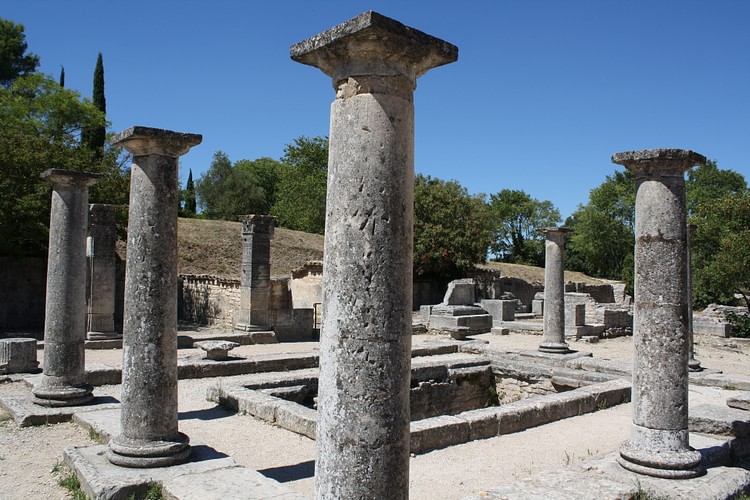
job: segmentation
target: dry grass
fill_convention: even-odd
[[[530,283],[544,283],[544,268],[517,264],[493,262],[489,262],[476,267],[484,269],[500,270],[503,276],[516,277],[524,280]],[[593,278],[579,272],[565,271],[565,282],[571,282],[593,284],[600,284],[605,282],[596,278]]]
[[[206,274],[226,278],[240,279],[242,248],[241,222],[179,218],[178,223],[178,273],[183,274]],[[323,260],[323,236],[280,228],[276,228],[271,243],[271,274],[275,276],[291,274],[291,270],[299,267],[309,260]],[[544,268],[504,263],[491,262],[477,267],[487,269],[500,270],[504,276],[516,277],[531,283],[544,283]],[[565,281],[598,284],[602,281],[577,272],[565,271]],[[118,241],[118,252],[124,259],[125,253],[125,242]]]

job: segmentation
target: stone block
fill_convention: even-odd
[[[449,284],[442,303],[446,305],[473,305],[475,302],[475,283],[473,279],[460,279],[449,282]]]
[[[493,323],[497,325],[502,321],[513,321],[515,318],[517,304],[517,300],[482,299],[481,303],[481,307],[491,315],[493,319]]]
[[[207,341],[202,341],[194,343],[194,347],[202,349],[206,352],[206,358],[215,361],[222,361],[228,359],[228,352],[241,344],[235,342],[220,340],[209,340]]]
[[[532,300],[531,307],[531,311],[534,316],[543,316],[544,310],[544,299],[536,299]]]
[[[423,305],[421,306],[420,307],[420,314],[424,323],[429,326],[429,322],[430,316],[432,312],[432,305]]]
[[[499,432],[498,421],[497,417],[498,407],[488,407],[475,410],[467,411],[460,414],[458,417],[468,422],[469,426],[469,440],[485,439],[497,436]]]
[[[239,465],[216,469],[186,475],[181,475],[167,479],[162,484],[163,492],[167,498],[177,498],[181,500],[195,500],[236,498],[240,493],[243,499],[254,500],[272,499],[277,500],[303,500],[307,497],[267,477],[252,469]]]
[[[750,410],[750,392],[741,392],[731,397],[727,398],[726,402],[729,407],[746,411]]]
[[[36,346],[37,342],[35,338],[22,338],[17,337],[11,338],[0,339],[0,373],[6,374],[21,373],[32,373],[38,371],[38,366]]]
[[[750,437],[750,414],[743,410],[717,405],[704,404],[690,408],[689,417],[689,431],[694,432],[730,436],[745,438]]]
[[[709,317],[703,317],[696,315],[693,318],[693,330],[695,334],[710,335],[725,338],[731,337],[731,324]]]
[[[565,322],[566,326],[574,327],[584,325],[586,321],[586,308],[585,304],[567,303],[565,305]]]
[[[253,344],[273,344],[278,343],[278,339],[273,331],[255,331],[249,333]]]
[[[411,422],[410,431],[410,449],[412,453],[422,453],[430,450],[444,448],[453,445],[467,442],[469,438],[470,430],[469,422],[461,418],[454,416],[441,416],[432,418]]]
[[[316,438],[317,416],[317,412],[314,410],[293,402],[280,400],[276,410],[276,423],[281,427],[306,436],[312,439]]]

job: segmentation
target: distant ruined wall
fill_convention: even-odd
[[[240,306],[240,280],[220,278],[208,275],[180,275],[178,281],[178,320],[184,322],[195,324],[213,326],[220,328],[232,329],[235,322],[235,316]]]
[[[42,340],[44,331],[46,288],[47,257],[12,257],[0,256],[0,337],[7,337],[22,334]],[[115,312],[114,317],[116,330],[122,332],[125,263],[117,258]]]

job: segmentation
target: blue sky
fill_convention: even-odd
[[[693,149],[750,179],[750,2],[742,0],[624,1],[605,0],[385,1],[256,1],[132,0],[125,2],[94,0],[61,1],[15,0],[4,3],[0,16],[24,24],[29,49],[41,57],[41,70],[57,78],[64,65],[67,87],[90,96],[97,53],[103,52],[108,119],[114,132],[136,124],[203,134],[203,142],[182,158],[180,177],[184,183],[190,168],[197,179],[209,167],[214,151],[223,150],[232,160],[279,157],[296,136],[328,135],[330,103],[334,96],[330,79],[318,69],[293,62],[289,57],[289,46],[371,9],[459,46],[459,62],[432,70],[419,79],[416,92],[415,171],[443,179],[456,179],[472,193],[494,193],[506,188],[524,190],[539,200],[551,200],[566,218],[589,193],[620,166],[610,163],[611,154],[625,150],[670,147]]]

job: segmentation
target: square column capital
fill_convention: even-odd
[[[696,165],[702,165],[706,163],[706,157],[690,150],[661,148],[662,149],[655,149],[623,152],[612,155],[612,162],[623,166],[638,176],[646,176],[651,175],[657,170],[663,173],[675,172],[681,174]]]
[[[403,24],[373,11],[368,11],[350,20],[292,46],[290,53],[292,59],[298,62],[317,67],[333,78],[334,84],[351,76],[377,75],[382,76],[405,75],[413,81],[432,68],[455,62],[458,57],[458,50],[456,46]]]
[[[202,134],[181,133],[162,129],[139,126],[133,126],[114,136],[110,143],[122,147],[135,156],[159,155],[176,158],[185,154],[194,146],[202,143]]]

